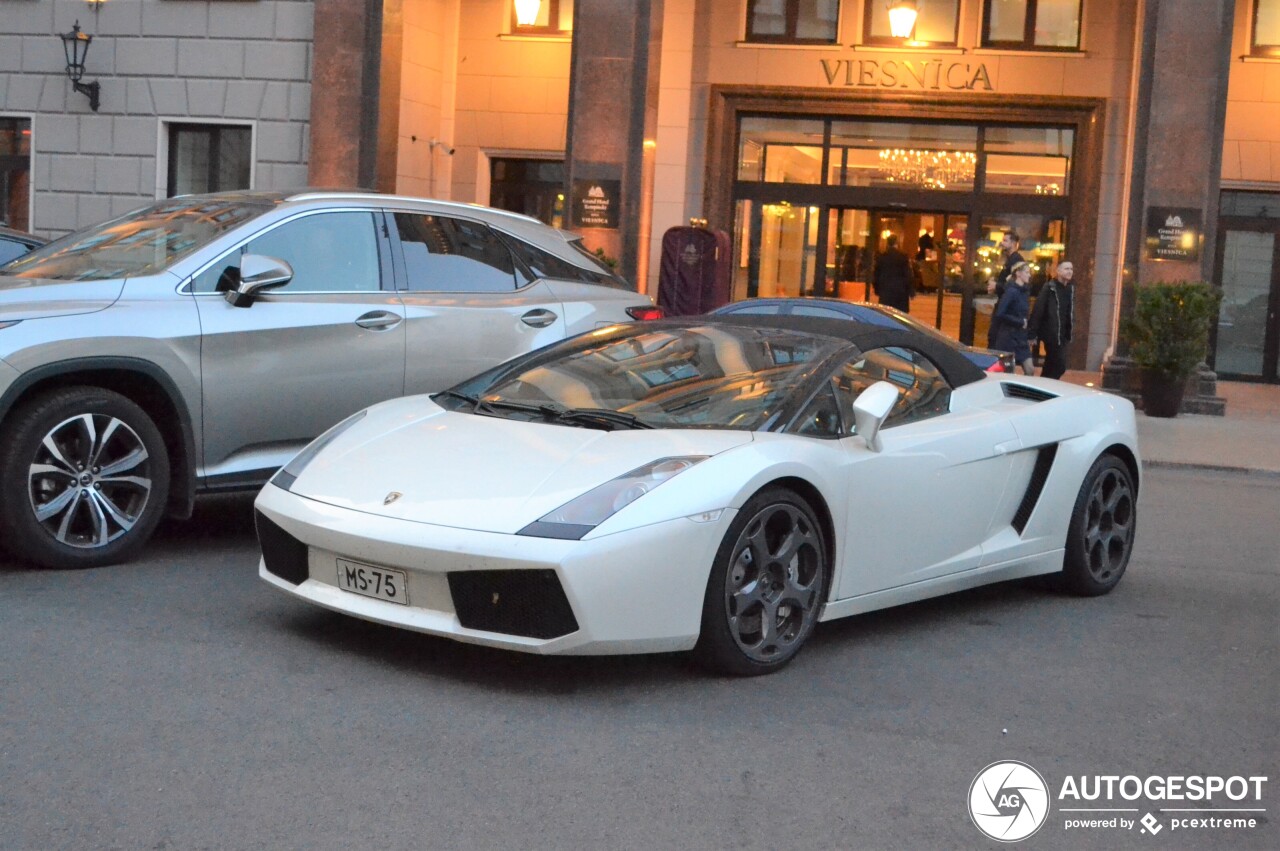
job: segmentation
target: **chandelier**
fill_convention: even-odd
[[[879,157],[882,176],[889,182],[904,183],[923,188],[946,189],[949,185],[969,183],[973,181],[976,169],[976,153],[941,150],[906,149],[880,149]]]

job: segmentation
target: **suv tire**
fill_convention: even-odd
[[[16,408],[0,429],[0,541],[16,557],[42,567],[89,569],[128,559],[150,538],[163,514],[168,497],[170,466],[163,438],[153,421],[136,403],[113,391],[90,387],[71,387],[45,393]]]

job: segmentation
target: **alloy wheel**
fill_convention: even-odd
[[[28,468],[28,492],[31,508],[39,524],[61,544],[82,549],[100,548],[128,533],[142,516],[152,491],[152,462],[142,439],[128,423],[111,415],[86,413],[63,420],[45,434]]]
[[[749,659],[758,662],[769,662],[787,658],[807,636],[817,615],[822,577],[822,545],[820,533],[800,509],[789,503],[776,503],[764,507],[747,523],[735,544],[725,577],[724,598],[731,636],[738,647]]]
[[[1084,555],[1088,572],[1098,583],[1107,583],[1126,565],[1128,553],[1133,537],[1135,512],[1133,491],[1128,479],[1116,468],[1105,469],[1095,482],[1085,507],[1084,538]]]

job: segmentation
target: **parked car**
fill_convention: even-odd
[[[966,345],[944,334],[933,327],[895,308],[868,302],[854,302],[825,298],[755,298],[725,305],[711,312],[717,315],[773,315],[842,318],[890,328],[908,327],[955,347],[981,369],[992,372],[1014,373],[1015,363],[1012,353]]]
[[[46,240],[32,234],[6,227],[0,226],[0,267],[17,258],[45,244]]]
[[[346,419],[297,456],[259,493],[256,503],[263,580],[305,601],[365,619],[463,641],[528,652],[599,654],[691,650],[712,669],[735,674],[769,673],[790,661],[817,623],[1016,577],[1055,573],[1077,595],[1104,595],[1121,580],[1133,546],[1140,471],[1133,406],[1119,397],[1051,380],[986,374],[951,346],[914,330],[827,319],[719,316],[672,319],[617,327],[554,344],[434,396],[388,401]]]
[[[164,510],[186,515],[197,492],[258,487],[299,449],[335,422],[380,400],[442,389],[495,364],[576,333],[656,314],[657,309],[583,249],[575,237],[520,215],[470,205],[359,193],[244,192],[170,199],[57,240],[9,264],[0,278],[0,542],[19,558],[44,566],[97,566],[125,558],[147,540]]]

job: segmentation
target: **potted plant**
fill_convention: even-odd
[[[1148,416],[1173,417],[1179,412],[1186,383],[1206,356],[1211,325],[1217,315],[1221,292],[1212,285],[1202,282],[1181,281],[1177,282],[1156,282],[1137,286],[1133,312],[1123,323],[1122,331],[1130,344],[1130,355],[1141,370],[1141,397],[1144,411]]]

